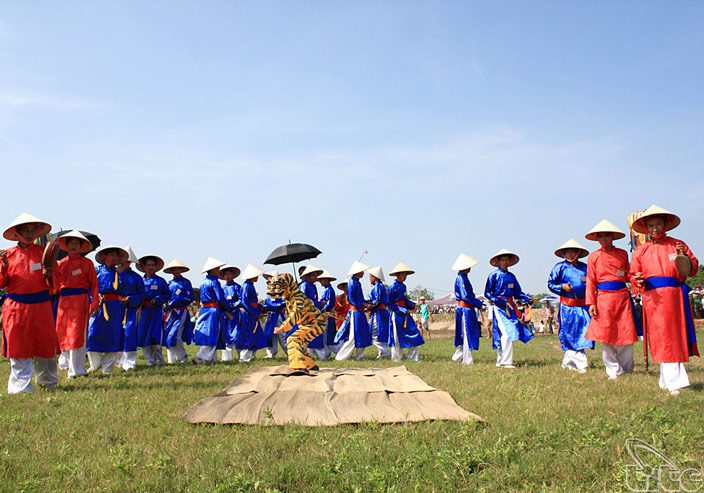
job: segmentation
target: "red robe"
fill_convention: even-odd
[[[347,315],[350,308],[350,305],[346,294],[341,294],[336,297],[336,302],[334,308],[336,316],[336,325],[337,329],[339,329]]]
[[[56,322],[56,329],[59,345],[62,350],[78,349],[84,346],[89,313],[99,305],[98,281],[94,265],[90,260],[80,255],[74,257],[66,257],[57,263],[54,275],[54,286],[60,292],[65,289],[86,289],[89,293],[69,296],[61,295],[59,299]],[[93,302],[89,303],[89,294]]]
[[[37,303],[25,303],[8,298],[4,301],[2,314],[3,326],[3,356],[18,359],[37,357],[51,358],[58,354],[58,345],[51,303],[47,300]],[[33,244],[26,249],[17,246],[7,250],[7,267],[0,261],[0,288],[6,288],[8,295],[27,295],[47,292],[50,286],[43,278],[41,262],[44,248]]]
[[[591,253],[588,258],[587,271],[586,305],[596,305],[597,317],[592,317],[585,336],[587,339],[613,345],[630,345],[638,340],[629,291],[626,287],[617,291],[602,290],[597,292],[597,284],[602,282],[617,281],[625,283],[628,281],[629,269],[628,255],[626,251],[615,247],[609,252],[602,248]]]
[[[656,289],[643,291],[643,300],[644,328],[648,341],[653,361],[658,363],[677,362],[686,362],[689,358],[689,353],[684,306],[685,301],[681,287],[663,287]],[[684,283],[686,277],[680,276],[675,265],[676,247],[678,243],[684,245],[685,251],[692,263],[691,276],[698,271],[699,262],[685,243],[667,236],[659,241],[649,241],[637,247],[634,253],[631,266],[631,274],[642,272],[645,278],[664,276],[677,278]]]

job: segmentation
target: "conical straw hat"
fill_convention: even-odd
[[[220,276],[222,279],[222,272],[229,269],[233,270],[234,276],[234,278],[237,278],[241,273],[241,269],[237,266],[233,264],[230,264],[226,263],[220,267]]]
[[[624,238],[627,235],[616,226],[612,223],[606,219],[603,219],[586,234],[585,237],[586,239],[594,241],[598,241],[598,233],[611,233],[615,240]]]
[[[575,249],[579,251],[579,258],[585,257],[589,255],[589,251],[575,240],[574,239],[570,239],[562,245],[555,250],[555,255],[561,258],[564,258],[564,254],[565,250],[570,249]]]
[[[680,218],[673,213],[653,204],[634,221],[632,225],[632,229],[637,232],[643,234],[648,234],[646,226],[646,222],[649,217],[658,216],[663,216],[665,220],[665,224],[664,231],[669,231],[677,227],[680,223]]]
[[[127,246],[123,248],[128,252],[128,256],[127,260],[132,263],[137,264],[139,263],[139,260],[136,255],[132,248],[129,246]]]
[[[10,241],[19,241],[19,237],[16,233],[15,228],[20,225],[36,223],[37,225],[37,236],[43,236],[47,234],[51,231],[51,225],[27,213],[22,213],[14,219],[8,228],[4,231],[3,236],[6,239]]]
[[[318,279],[327,279],[331,281],[331,282],[336,280],[337,278],[332,275],[329,271],[325,270],[324,269],[320,275],[318,275]]]
[[[90,252],[93,248],[92,244],[83,234],[76,230],[72,230],[67,233],[56,239],[56,243],[60,246],[60,248],[68,253],[67,243],[69,239],[74,238],[81,240],[81,245],[79,249],[79,253],[84,254]]]
[[[347,279],[338,283],[336,286],[339,290],[344,291],[345,291],[349,283],[349,280]]]
[[[491,257],[490,261],[490,265],[497,267],[499,266],[498,262],[498,258],[502,256],[507,255],[511,257],[511,259],[509,263],[509,267],[516,265],[519,261],[519,256],[516,254],[506,249],[500,249],[495,255]]]
[[[117,263],[121,263],[127,260],[128,254],[127,250],[120,246],[114,245],[108,245],[103,247],[102,247],[96,252],[95,257],[96,262],[100,264],[104,264],[105,253],[109,250],[113,249],[118,251],[119,258]]]
[[[461,253],[456,260],[453,265],[451,269],[455,271],[459,271],[471,268],[479,264],[479,261],[474,258],[463,253]]]
[[[352,276],[361,272],[363,272],[369,269],[369,266],[363,263],[358,261],[354,261],[349,270],[347,274],[348,276]]]
[[[251,264],[247,264],[242,274],[242,278],[246,281],[247,280],[251,280],[261,275],[265,271]]]
[[[382,268],[381,266],[374,266],[376,267],[372,267],[366,272],[371,275],[383,282],[385,282],[385,279]]]
[[[416,272],[404,263],[403,262],[399,262],[392,270],[389,274],[392,276],[394,276],[401,273],[413,274]]]
[[[303,276],[315,273],[323,273],[324,270],[315,266],[311,264],[308,264],[303,271],[301,271],[299,275],[302,277]]]
[[[178,268],[183,269],[185,273],[191,269],[178,259],[174,259],[165,267],[163,271],[168,274],[172,273],[172,269]]]
[[[150,255],[145,255],[139,258],[136,267],[140,272],[145,272],[143,265],[143,263],[150,259],[154,259],[156,264],[155,268],[155,272],[160,271],[164,266],[164,262],[162,258],[156,255]]]
[[[273,277],[277,277],[280,274],[278,270],[273,270],[271,271],[267,271],[262,273],[262,276],[267,280]]]
[[[213,257],[208,257],[205,263],[202,268],[201,273],[205,274],[206,273],[211,270],[216,268],[220,268],[221,266],[226,265],[226,263],[220,260]]]

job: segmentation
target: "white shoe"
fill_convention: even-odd
[[[508,365],[504,365],[501,367],[508,369],[515,369],[516,367],[515,365],[511,364],[506,364]]]
[[[617,376],[609,376],[608,379],[610,381],[612,381],[617,380]]]
[[[671,392],[670,390],[670,395],[672,396],[676,396],[680,395],[680,390],[672,390]]]

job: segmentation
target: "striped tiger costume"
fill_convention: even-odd
[[[297,330],[287,338],[287,348],[290,368],[294,369],[317,370],[318,367],[308,354],[306,347],[314,338],[323,333],[326,327],[327,316],[320,311],[307,296],[302,293],[291,274],[286,273],[275,277],[270,278],[267,284],[267,294],[272,297],[283,297],[286,304],[287,317],[274,333],[288,332],[295,325],[299,326]]]

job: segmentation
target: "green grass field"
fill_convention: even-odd
[[[92,376],[68,382],[62,371],[57,392],[40,391],[32,395],[0,396],[0,490],[7,491],[258,491],[316,492],[321,491],[491,491],[627,491],[626,466],[631,462],[624,448],[626,438],[636,437],[651,443],[681,467],[703,468],[704,451],[704,372],[697,358],[687,366],[693,386],[674,398],[657,387],[657,367],[647,375],[638,355],[636,373],[607,382],[598,349],[589,353],[593,369],[582,375],[559,368],[562,354],[555,336],[543,336],[515,349],[516,370],[497,369],[490,346],[484,338],[474,366],[464,367],[448,360],[453,348],[450,340],[434,340],[423,346],[421,363],[403,363],[429,384],[449,392],[461,406],[486,418],[487,424],[449,422],[391,425],[366,424],[325,428],[193,426],[181,419],[186,410],[200,399],[223,389],[232,379],[259,365],[282,364],[285,360],[258,360],[251,365],[232,363],[211,366],[143,367],[128,375],[117,369],[111,377]],[[0,361],[0,380],[4,388],[10,365],[7,360]],[[372,359],[354,366],[394,366],[391,361],[376,362]],[[323,366],[351,366],[328,361]]]

